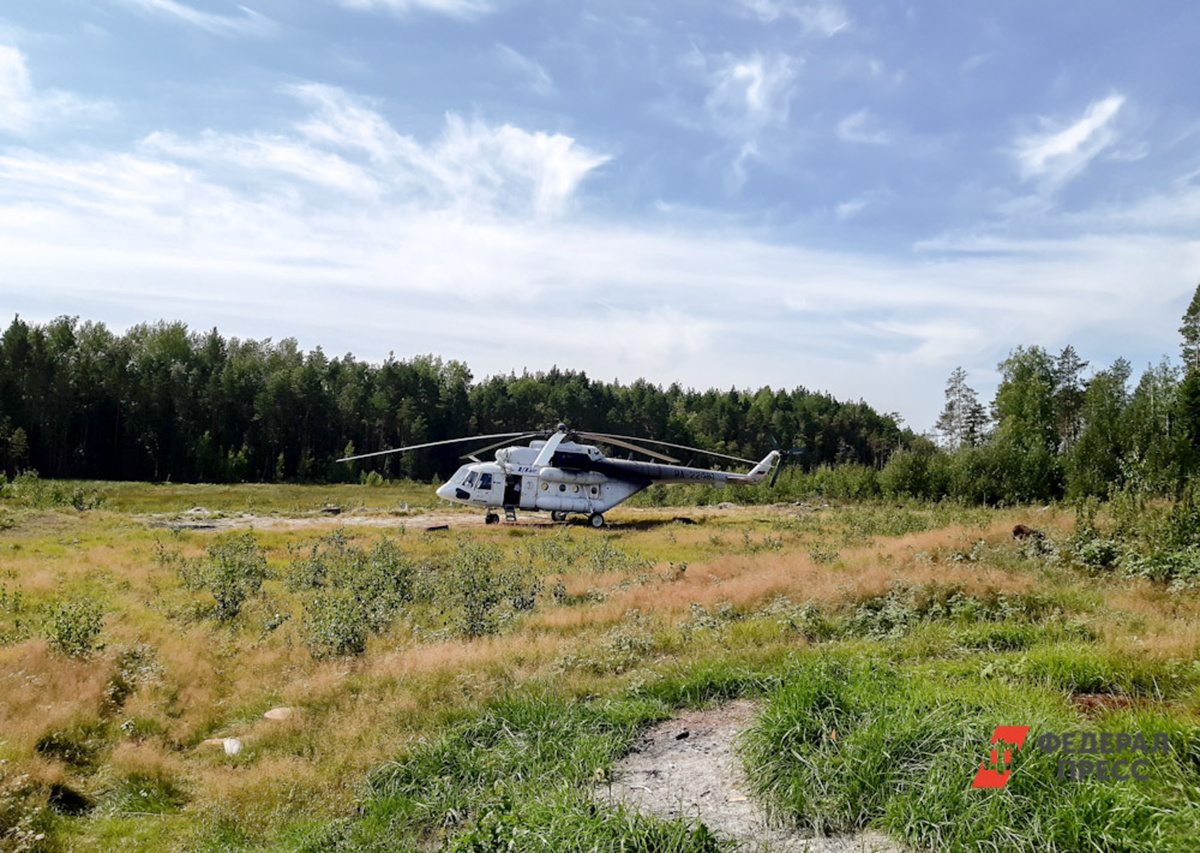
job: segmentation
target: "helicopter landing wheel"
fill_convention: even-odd
[[[485,516],[485,524],[490,525],[495,524],[499,522],[499,516],[494,513],[487,513]]]
[[[566,522],[568,515],[566,511],[551,511],[551,517],[552,521],[557,522]]]
[[[588,522],[592,528],[599,529],[605,527],[605,520],[603,515],[599,513],[594,513],[589,516]]]

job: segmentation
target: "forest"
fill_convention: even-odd
[[[15,317],[0,339],[0,459],[9,475],[31,468],[44,477],[187,482],[337,482],[368,474],[334,461],[342,456],[463,436],[552,427],[561,421],[585,430],[637,435],[760,459],[774,439],[780,446],[805,448],[810,466],[846,462],[877,467],[914,437],[899,427],[895,416],[804,389],[699,392],[673,385],[665,389],[642,380],[626,385],[592,380],[583,372],[564,370],[494,376],[477,383],[466,365],[430,355],[372,365],[349,355],[329,359],[320,349],[302,353],[293,339],[255,341],[224,337],[216,330],[194,334],[181,322],[142,324],[118,336],[101,324],[64,316],[39,327]],[[427,479],[455,470],[461,447],[381,459],[378,472],[385,477]]]
[[[373,470],[335,462],[341,456],[463,436],[550,427],[559,421],[600,432],[629,434],[757,458],[771,446],[804,450],[783,484],[786,493],[822,493],[838,498],[907,497],[995,505],[1105,495],[1128,487],[1147,494],[1177,495],[1200,462],[1200,287],[1181,321],[1182,361],[1148,366],[1137,379],[1128,360],[1094,368],[1069,344],[1056,354],[1040,346],[1017,346],[998,366],[1000,381],[991,403],[982,403],[961,367],[948,377],[945,405],[932,437],[904,428],[900,416],[809,389],[705,390],[599,381],[572,369],[494,376],[475,382],[468,365],[428,355],[371,364],[348,355],[330,358],[319,348],[304,353],[294,340],[246,340],[190,331],[183,322],[148,322],[117,335],[103,324],[65,316],[39,326],[15,317],[0,339],[0,463],[9,477],[30,469],[45,477],[186,482],[357,482]],[[460,449],[450,446],[379,460],[379,477],[427,480],[455,469]]]

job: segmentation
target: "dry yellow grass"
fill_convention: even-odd
[[[636,664],[643,667],[731,650],[752,659],[774,645],[793,649],[806,641],[779,633],[766,618],[731,629],[712,645],[692,649],[678,637],[695,604],[712,611],[724,602],[745,613],[761,609],[778,597],[832,607],[885,593],[894,582],[955,584],[968,592],[1027,592],[1042,583],[1035,574],[950,557],[967,553],[981,540],[993,549],[1009,548],[1015,520],[1061,531],[1070,519],[1050,514],[1000,513],[984,528],[955,525],[919,533],[843,543],[836,509],[821,516],[829,534],[795,533],[776,525],[793,517],[785,511],[752,510],[743,514],[757,541],[780,530],[778,550],[744,548],[736,514],[710,514],[705,525],[655,527],[651,515],[630,514],[644,525],[608,539],[617,548],[667,556],[646,572],[570,572],[560,577],[571,605],[543,599],[531,615],[520,617],[500,636],[467,640],[418,631],[405,621],[371,640],[362,658],[314,661],[302,643],[300,599],[275,578],[265,586],[271,605],[253,600],[233,627],[195,614],[193,604],[204,596],[183,589],[173,566],[155,563],[154,534],[110,514],[37,518],[0,535],[0,583],[23,590],[34,606],[84,592],[105,602],[104,650],[83,661],[55,655],[41,638],[0,647],[0,750],[13,766],[39,786],[76,779],[70,767],[34,751],[39,738],[85,721],[106,724],[114,745],[101,759],[107,776],[169,779],[190,797],[184,815],[226,815],[248,830],[266,830],[294,816],[308,818],[349,813],[369,770],[434,731],[445,715],[468,712],[520,684],[540,679],[569,695],[594,696],[638,676],[619,667],[571,668],[563,660],[591,655],[618,631],[643,635],[654,650]],[[1111,641],[1164,658],[1194,659],[1200,644],[1200,604],[1163,593],[1147,583],[1097,584],[1090,587],[1105,600],[1106,613],[1092,620]],[[160,670],[115,708],[107,698],[120,647],[152,646]],[[549,526],[513,537],[501,528],[470,533],[506,550],[562,532]],[[275,530],[264,539],[276,568],[287,563],[287,543],[312,542],[312,531]],[[399,541],[408,554],[444,553],[454,542],[410,533]],[[214,537],[194,532],[171,542],[184,556],[199,557]],[[237,736],[246,749],[232,758],[203,739]],[[265,720],[261,713],[276,704],[298,709],[287,721]],[[291,618],[271,632],[261,627],[275,607]],[[368,545],[381,534],[371,529],[355,541]],[[668,563],[689,554],[685,573]]]

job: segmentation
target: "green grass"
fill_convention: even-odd
[[[1058,691],[995,680],[940,677],[936,669],[905,669],[874,663],[860,656],[830,654],[806,660],[787,675],[787,685],[776,694],[745,739],[744,751],[757,791],[772,802],[780,815],[819,834],[877,827],[916,846],[942,851],[1140,851],[1189,850],[1200,833],[1200,778],[1193,756],[1200,727],[1189,717],[1173,718],[1176,753],[1152,756],[1153,778],[1144,782],[1058,781],[1056,755],[1039,752],[1027,740],[1006,788],[980,791],[968,786],[997,725],[1028,725],[1031,735],[1096,729],[1077,715]],[[1105,731],[1163,731],[1167,723],[1132,714],[1113,714],[1105,719]]]
[[[311,485],[282,483],[272,484],[184,484],[113,481],[54,481],[61,489],[76,490],[100,496],[99,508],[120,513],[178,513],[200,506],[213,512],[246,512],[255,514],[315,512],[328,505],[350,509],[365,507],[397,511],[407,504],[412,509],[434,507],[441,503],[434,493],[435,485],[411,481],[396,481],[377,486],[365,486],[357,484],[333,484]]]
[[[766,710],[745,743],[752,776],[783,817],[822,832],[874,827],[926,850],[1184,850],[1197,825],[1200,602],[1190,589],[1173,590],[1077,559],[1059,511],[988,510],[904,501],[690,513],[676,506],[612,514],[614,528],[481,526],[427,534],[401,511],[437,502],[427,484],[321,486],[77,483],[59,492],[101,496],[99,510],[41,502],[0,507],[0,716],[23,702],[0,739],[0,852],[16,849],[14,831],[35,828],[43,850],[227,851],[710,850],[720,847],[699,825],[650,819],[591,798],[644,728],[681,708],[755,696]],[[1142,783],[1068,783],[1045,777],[1047,756],[1023,753],[1009,790],[971,791],[970,781],[996,723],[1038,725],[1054,731],[1169,731],[1177,752],[1154,757],[1156,776]],[[218,531],[153,529],[144,515],[204,507],[214,514],[311,515],[328,503],[398,516],[387,532],[356,525],[353,512],[310,529],[270,528],[252,534],[267,554],[261,581],[224,621],[216,617]],[[244,735],[248,748],[234,759],[201,740]],[[1021,544],[1008,536],[1016,520],[1044,528],[1047,539]],[[62,603],[95,601],[103,623],[68,613]],[[262,712],[283,704],[298,710],[286,724],[264,722]],[[738,501],[767,495],[706,490],[704,496]],[[68,794],[55,784],[79,793],[90,808],[71,815]],[[55,637],[83,639],[74,657]]]
[[[372,777],[362,817],[316,830],[297,848],[302,851],[368,851],[400,848],[444,841],[448,851],[656,851],[686,853],[725,849],[703,826],[681,821],[660,821],[617,807],[598,806],[591,789],[599,782],[612,779],[612,763],[628,751],[640,727],[668,717],[671,708],[661,700],[635,699],[576,702],[530,692],[520,692],[506,697],[472,721],[454,727],[379,770]]]

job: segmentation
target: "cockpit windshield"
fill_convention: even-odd
[[[466,487],[471,487],[475,484],[476,480],[477,472],[471,471],[467,476],[465,483]]]
[[[481,473],[479,480],[479,485],[480,489],[490,490],[492,487],[492,473]]]

